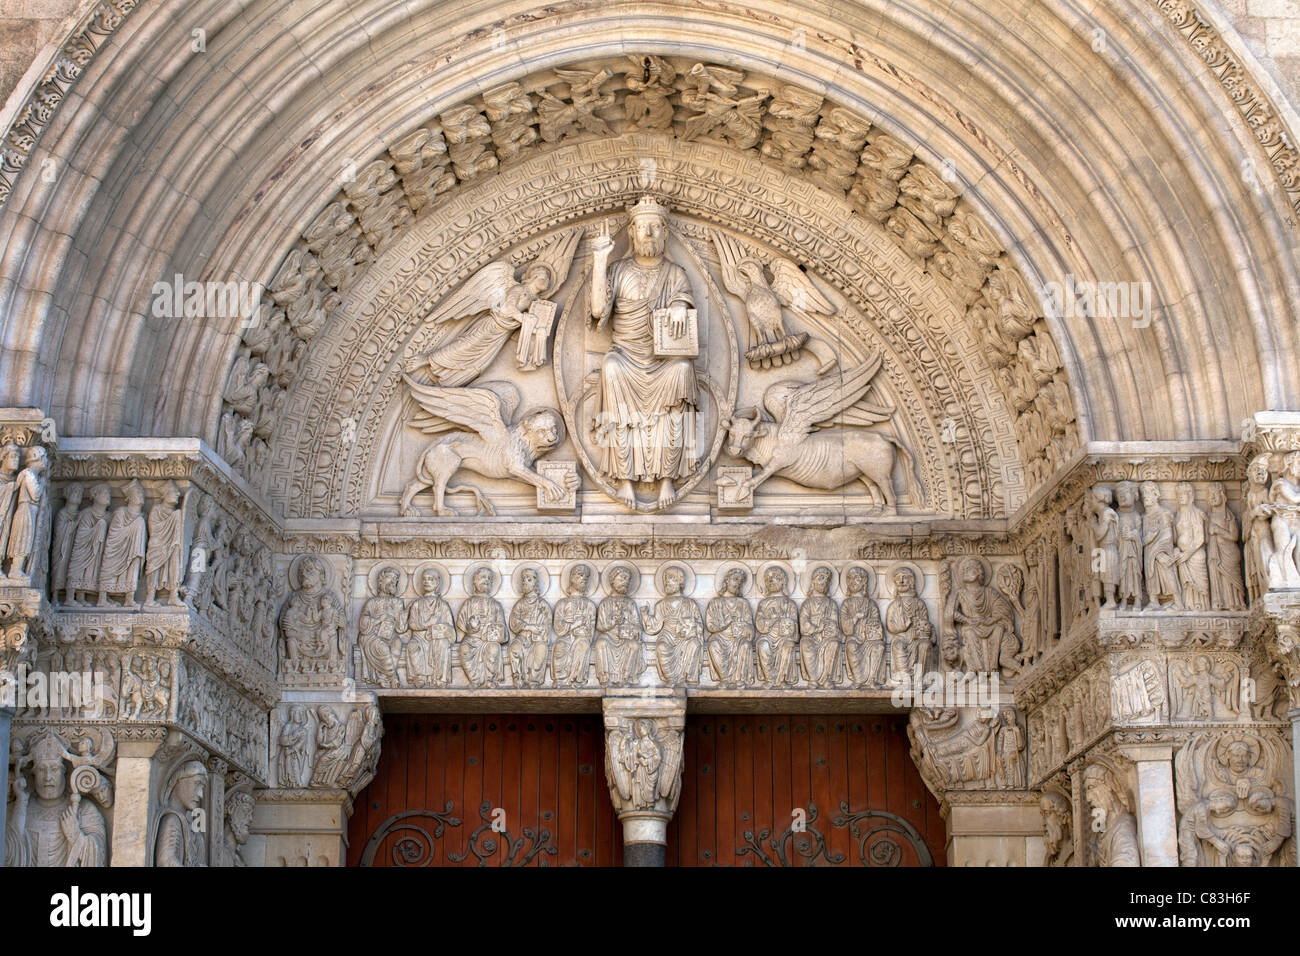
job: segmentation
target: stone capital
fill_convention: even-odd
[[[679,689],[650,688],[616,693],[603,699],[606,775],[612,800],[624,828],[625,866],[662,866],[665,852],[667,823],[675,811],[680,793],[685,720],[685,694]]]

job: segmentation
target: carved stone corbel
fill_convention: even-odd
[[[623,825],[625,866],[663,867],[666,859],[667,825],[677,807],[681,784],[685,715],[685,696],[682,691],[656,688],[605,697],[603,703],[606,746],[606,774],[612,801]]]

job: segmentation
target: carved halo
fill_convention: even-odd
[[[1226,766],[1226,759],[1229,746],[1236,743],[1244,743],[1250,751],[1250,766],[1253,767],[1261,764],[1263,753],[1259,740],[1248,734],[1242,733],[1224,735],[1215,743],[1214,752],[1216,775],[1223,776],[1218,765]]]
[[[665,595],[664,576],[667,570],[674,567],[680,569],[684,575],[683,596],[692,596],[695,592],[697,577],[694,569],[685,561],[667,561],[657,568],[654,575],[654,581],[657,593],[661,596]]]
[[[964,554],[954,558],[951,566],[953,570],[953,579],[952,583],[954,588],[961,586],[961,570],[966,563],[971,560],[978,562],[982,570],[983,584],[987,586],[994,584],[993,571],[991,564],[986,556],[975,554]]]
[[[856,568],[862,570],[866,575],[867,584],[864,596],[874,600],[880,596],[877,592],[878,575],[872,567],[863,563],[855,563],[846,567],[840,577],[843,592],[847,597],[847,578],[849,571]]]
[[[803,572],[799,575],[799,586],[804,597],[812,596],[812,578],[815,571],[824,567],[830,574],[830,584],[826,595],[833,597],[836,593],[839,581],[839,577],[833,564],[825,561],[809,561]],[[870,573],[868,571],[868,588],[870,592],[871,582]]]
[[[301,590],[301,571],[306,564],[314,562],[321,570],[324,590],[331,590],[334,584],[333,577],[333,571],[328,561],[321,555],[313,553],[306,553],[298,556],[291,562],[288,571],[288,580],[291,588],[295,591]]]
[[[745,583],[741,590],[740,595],[745,596],[754,589],[753,573],[749,566],[742,562],[736,561],[721,562],[714,571],[713,582],[715,594],[721,594],[721,587],[727,573],[733,570],[743,571],[745,575]]]
[[[599,573],[595,567],[590,561],[582,560],[575,560],[565,564],[561,570],[559,576],[560,585],[564,595],[569,596],[568,590],[571,571],[580,566],[587,567],[589,574],[589,579],[586,594],[590,596],[595,587],[599,584]]]
[[[551,576],[549,570],[543,565],[535,563],[522,563],[514,568],[510,575],[513,596],[522,597],[523,593],[521,580],[523,571],[531,569],[537,573],[539,581],[539,595],[545,596],[549,593],[551,585]]]
[[[503,575],[493,564],[479,562],[466,567],[461,575],[462,585],[466,595],[473,595],[472,583],[475,576],[479,570],[487,570],[492,577],[492,583],[487,596],[495,596],[499,591]]]
[[[398,584],[395,596],[404,596],[407,589],[407,578],[405,570],[398,565],[390,562],[383,562],[373,566],[368,573],[367,579],[369,596],[379,596],[378,579],[380,574],[384,569],[391,568],[398,573]]]
[[[604,595],[614,594],[610,587],[610,583],[613,572],[619,568],[627,569],[631,575],[631,579],[627,592],[628,596],[635,596],[640,589],[641,577],[639,569],[632,563],[624,561],[619,561],[611,564],[602,571],[600,577]]]
[[[440,595],[445,598],[450,587],[451,580],[448,572],[442,565],[435,562],[426,562],[417,566],[411,574],[411,583],[416,592],[417,596],[423,596],[420,587],[425,572],[432,569],[438,576],[440,580]]]
[[[914,563],[909,561],[900,561],[892,564],[886,569],[887,579],[881,587],[882,592],[888,592],[887,596],[891,598],[897,598],[893,582],[894,574],[897,570],[905,569],[912,572],[916,585],[916,593],[918,597],[924,597],[927,584],[926,576],[922,569]]]
[[[786,584],[784,594],[792,597],[800,583],[799,576],[795,574],[793,570],[787,562],[778,560],[764,562],[759,568],[754,577],[754,584],[757,594],[763,597],[774,596],[767,593],[766,586],[766,575],[769,570],[774,569],[783,572]]]

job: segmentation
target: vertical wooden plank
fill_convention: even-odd
[[[692,717],[687,721],[683,755],[683,781],[677,814],[679,830],[678,857],[680,866],[698,866],[700,847],[697,823],[697,796],[699,789],[698,759],[700,751],[701,726],[708,717]]]
[[[736,775],[735,725],[731,717],[718,717],[714,722],[715,774],[715,848],[712,863],[725,866],[733,866],[735,855],[735,834],[734,823],[737,813],[735,797]]]
[[[771,823],[772,837],[778,841],[793,823],[793,810],[796,805],[793,790],[791,739],[793,735],[792,718],[786,714],[769,719],[769,724],[772,746],[773,801]],[[806,810],[807,795],[801,792],[799,799]],[[790,850],[787,850],[787,859],[791,863]]]
[[[539,778],[541,770],[538,725],[541,719],[533,715],[521,715],[513,719],[517,730],[507,741],[507,756],[503,766],[505,774],[517,778],[517,796],[520,819],[520,836],[525,826],[537,833],[546,828],[542,821],[539,803]],[[531,865],[539,865],[541,861],[536,857]]]
[[[699,783],[696,802],[697,866],[711,866],[717,857],[716,804],[717,797],[716,730],[719,718],[710,717],[702,724],[699,745]]]
[[[603,732],[598,732],[597,722],[599,718],[582,717],[577,719],[578,729],[574,756],[573,775],[577,799],[573,826],[576,836],[577,862],[590,866],[611,866],[612,853],[608,853],[610,847],[601,845],[597,813],[598,804],[595,783],[598,776],[603,779],[603,740]]]
[[[550,832],[550,842],[557,847],[557,855],[546,854],[545,866],[554,866],[562,862],[558,852],[559,803],[558,798],[559,775],[558,760],[558,735],[562,729],[563,718],[549,716],[536,719],[538,779],[538,807],[539,825]]]
[[[868,731],[867,784],[868,797],[866,806],[860,809],[887,810],[887,800],[888,786],[886,757],[888,746],[889,721],[885,716],[871,715],[864,719]]]
[[[845,865],[851,865],[855,856],[854,842],[848,828],[835,828],[832,820],[841,813],[840,802],[850,803],[848,755],[848,732],[853,715],[835,714],[825,718],[827,770],[831,800],[826,810],[828,823],[829,845],[833,853],[846,856]]]
[[[426,760],[424,769],[426,807],[440,814],[444,812],[447,800],[445,782],[446,740],[446,721],[441,715],[427,715],[425,725]],[[444,831],[443,837],[434,842],[432,866],[445,866],[446,842],[448,831]]]
[[[589,848],[586,843],[580,842],[578,797],[581,781],[578,770],[579,722],[571,714],[558,720],[555,744],[557,765],[556,790],[556,821],[553,829],[556,835],[555,840],[558,850],[556,861],[560,866],[586,862],[579,858],[579,848]]]
[[[461,852],[468,852],[470,834],[483,823],[479,807],[483,799],[483,753],[485,716],[481,715],[465,715],[462,719],[465,742],[464,785],[464,800],[465,808],[463,829],[465,836],[465,846]],[[461,866],[477,866],[478,860],[470,853]]]
[[[835,842],[842,842],[841,833],[835,830],[833,821],[838,812],[835,796],[832,790],[829,762],[829,737],[835,715],[814,715],[806,718],[811,798],[815,801],[818,809],[818,830],[826,840],[828,855],[834,855]],[[825,865],[825,861],[819,860],[819,864]]]
[[[738,717],[727,718],[731,726],[735,758],[734,815],[730,822],[720,820],[719,827],[727,826],[729,833],[730,856],[723,856],[723,848],[719,848],[720,864],[734,867],[742,863],[744,858],[737,856],[737,850],[744,845],[743,832],[753,827],[755,810],[755,774],[754,741],[755,730],[753,717]]]
[[[907,809],[906,798],[905,767],[910,761],[907,752],[907,740],[904,728],[896,718],[889,718],[886,727],[886,775],[887,779],[886,808],[889,812],[906,817]]]
[[[467,807],[465,799],[466,733],[466,717],[462,715],[451,715],[444,721],[443,732],[445,736],[444,782],[444,806],[447,801],[453,802],[452,814],[461,820],[461,826],[448,829],[444,842],[444,860],[447,866],[455,865],[447,856],[452,853],[464,853],[467,835],[476,825],[474,811]]]
[[[750,719],[754,760],[754,785],[755,803],[753,819],[749,828],[757,839],[759,831],[774,827],[776,814],[780,812],[775,806],[776,788],[773,765],[774,742],[777,735],[775,729],[781,718],[762,715]],[[747,856],[755,865],[759,865],[758,859],[751,854]],[[783,826],[776,833],[784,832]]]
[[[387,755],[381,748],[381,757],[372,786],[372,792],[366,804],[366,826],[363,841],[367,840],[395,810],[390,809],[390,805],[400,803],[395,794],[390,801],[390,782],[394,775],[394,765],[404,764],[406,743],[403,724],[400,720],[394,720],[391,732],[391,746]],[[383,865],[387,865],[389,845],[392,841],[388,839],[379,849],[375,860],[384,859]]]
[[[812,788],[811,759],[811,737],[813,725],[813,718],[801,715],[788,718],[789,735],[791,751],[791,787],[790,794],[791,810],[801,807],[811,818],[810,805],[816,801],[818,813],[817,828],[824,832],[825,810],[816,799]],[[792,862],[794,862],[793,847],[803,838],[796,836],[792,844]],[[794,819],[792,812],[787,824],[792,824]]]
[[[510,798],[503,786],[502,762],[508,723],[513,723],[513,718],[495,714],[483,719],[483,793],[481,802],[490,804],[489,815],[499,808],[506,811],[505,824],[511,835],[517,839],[519,835],[518,807],[517,798]],[[507,852],[499,852],[489,859],[489,865],[494,866],[504,863]],[[515,789],[517,795],[517,783]]]

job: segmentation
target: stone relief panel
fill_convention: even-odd
[[[572,559],[566,560],[445,558],[438,561],[402,559],[357,560],[353,579],[358,609],[346,632],[356,684],[377,690],[468,689],[552,690],[630,686],[663,686],[707,689],[858,689],[884,692],[916,685],[952,669],[940,664],[934,623],[938,567],[928,575],[912,564],[894,566],[847,562],[803,562],[797,572],[789,561]]]
[[[561,221],[636,202],[637,194],[651,189],[671,209],[672,232],[685,234],[692,253],[710,264],[708,284],[691,274],[696,310],[720,317],[719,303],[736,317],[735,360],[743,362],[749,319],[744,299],[724,292],[722,258],[709,227],[694,229],[688,216],[732,222],[740,205],[753,205],[753,192],[737,193],[732,176],[717,173],[736,164],[707,142],[672,145],[648,138],[613,144],[595,160],[593,144],[578,144],[536,161],[545,164],[525,177],[521,166],[500,174],[474,202],[451,200],[457,211],[448,221],[466,236],[399,239],[380,276],[371,274],[349,294],[349,308],[367,313],[360,326],[328,326],[307,357],[310,371],[298,379],[281,418],[281,435],[296,447],[300,436],[311,443],[291,453],[297,464],[277,454],[272,465],[271,494],[302,514],[317,513],[304,495],[344,495],[350,512],[364,508],[374,492],[375,459],[391,453],[389,434],[396,420],[410,415],[390,406],[407,398],[402,372],[439,347],[433,329],[423,328],[412,338],[413,324],[490,262],[507,255],[514,270],[512,282],[521,285],[533,259],[556,242],[556,212],[567,200],[531,195],[541,175],[573,202]],[[933,317],[950,311],[935,286],[914,287],[920,273],[886,239],[840,236],[845,221],[801,204],[775,181],[781,174],[760,168],[753,171],[760,183],[772,178],[772,193],[758,198],[778,217],[799,223],[809,238],[792,249],[790,231],[765,228],[763,217],[745,217],[766,263],[764,283],[778,282],[771,257],[815,265],[831,285],[807,273],[822,299],[837,307],[835,316],[823,316],[816,308],[784,309],[783,322],[794,335],[806,321],[831,330],[827,336],[809,328],[808,346],[844,340],[846,329],[873,350],[891,348],[899,365],[884,361],[878,382],[902,403],[897,418],[914,428],[927,419],[935,433],[926,441],[903,435],[902,442],[917,456],[920,475],[957,470],[952,493],[1001,498],[991,484],[1008,459],[1003,435],[990,430],[982,416],[1001,417],[1001,397],[974,338],[942,334],[921,303],[933,301]],[[559,304],[554,336],[589,336],[582,319],[600,222],[591,222],[575,255],[569,289],[550,299]],[[519,379],[518,346],[512,360],[501,355],[482,380]],[[666,256],[692,273],[696,266],[671,235]],[[306,431],[306,409],[311,403],[328,423],[323,430]],[[637,163],[655,156],[656,182],[640,183]],[[962,453],[967,441],[1002,448],[993,458],[984,452]],[[798,359],[811,371],[826,364],[815,355]],[[741,404],[741,410],[762,405],[762,389]],[[492,237],[488,246],[467,237],[473,230]],[[851,297],[852,308],[841,308],[835,289]],[[336,513],[342,503],[320,505],[320,514]],[[408,476],[384,494],[400,496]],[[924,331],[906,333],[907,322],[919,322]],[[850,259],[845,240],[861,247]],[[927,505],[942,513],[948,506],[937,500]],[[751,176],[745,160],[736,172]],[[611,233],[625,228],[615,219]]]
[[[378,467],[367,510],[405,515],[501,515],[648,512],[775,514],[795,508],[829,517],[924,513],[951,506],[950,476],[910,450],[925,433],[941,440],[937,423],[896,417],[902,407],[917,408],[917,386],[877,334],[858,358],[827,317],[853,309],[832,290],[821,291],[795,263],[738,237],[670,215],[668,207],[645,195],[627,213],[554,234],[485,267],[430,313],[407,349],[401,388],[408,396],[376,438]],[[778,361],[744,359],[741,324],[785,321],[801,344]],[[738,289],[739,266],[758,267],[766,260],[789,307],[765,285],[769,318],[747,296],[725,297],[719,279]],[[552,378],[528,373],[549,366]],[[610,261],[625,240],[626,256]]]
[[[354,795],[367,785],[375,772],[383,729],[378,707],[372,702],[349,703],[297,700],[281,704],[273,713],[271,730],[274,743],[274,766],[271,778],[272,786],[281,790],[320,789],[345,790]]]
[[[1009,406],[1031,485],[1067,460],[1075,445],[1074,413],[1061,362],[1034,295],[990,232],[947,180],[915,157],[913,149],[816,93],[732,69],[674,58],[636,56],[551,70],[486,92],[409,133],[361,171],[307,229],[267,287],[266,322],[246,333],[224,395],[219,447],[244,474],[263,477],[274,420],[312,339],[368,266],[438,195],[553,149],[645,133],[752,154],[786,176],[805,178],[880,226],[881,234],[926,272],[966,317],[995,373],[996,387]],[[837,307],[784,256],[754,255],[743,244],[721,249],[727,291],[743,299],[749,327],[742,350],[754,368],[779,367],[811,349],[825,365],[825,346],[799,329],[786,329],[782,305],[806,314],[831,314]],[[483,269],[467,287],[533,297],[548,282],[541,269],[499,276]],[[511,322],[522,328],[528,301],[506,307],[475,330],[460,348],[508,335]],[[531,328],[522,330],[516,352],[520,367],[537,367],[544,341]],[[641,157],[642,186],[654,186],[661,177],[657,158]]]
[[[107,867],[109,854],[108,818],[113,804],[112,771],[116,747],[113,736],[106,728],[88,727],[42,728],[16,727],[10,755],[11,794],[8,799],[4,866],[9,867]]]
[[[1224,734],[1194,734],[1175,757],[1179,819],[1178,832],[1179,858],[1182,866],[1294,866],[1296,850],[1293,829],[1293,798],[1291,794],[1289,766],[1291,756],[1284,740],[1276,732],[1245,730]]]

